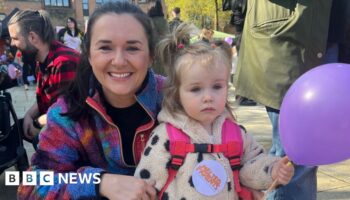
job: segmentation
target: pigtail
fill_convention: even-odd
[[[180,56],[182,51],[188,46],[190,45],[190,40],[192,35],[196,33],[198,30],[195,26],[190,24],[185,23],[181,23],[175,30],[175,31],[165,36],[158,44],[156,49],[156,53],[159,60],[169,74],[169,69],[173,68],[175,61],[176,63],[176,58]]]
[[[232,47],[226,42],[222,40],[218,40],[213,42],[214,46],[214,48],[219,48],[220,52],[221,50],[223,54],[224,53],[230,62],[231,64],[232,62]]]
[[[198,29],[193,25],[182,23],[176,28],[174,32],[166,36],[158,43],[156,52],[160,61],[166,70],[168,76],[165,83],[163,104],[162,108],[167,110],[174,117],[176,117],[176,113],[183,113],[184,110],[181,104],[179,93],[179,87],[181,84],[181,68],[192,66],[195,62],[205,67],[212,67],[212,62],[222,62],[227,68],[228,74],[231,70],[232,65],[231,58],[232,60],[231,47],[223,41],[218,41],[212,44],[202,41],[191,42],[192,33],[199,33]],[[231,110],[227,102],[227,109]]]

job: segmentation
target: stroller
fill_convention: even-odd
[[[4,91],[0,91],[0,175],[6,169],[10,167],[15,166],[16,170],[23,171],[28,167],[28,160],[26,152],[24,148],[22,138],[21,129],[19,125],[18,119],[12,104],[12,101],[10,93]],[[12,117],[13,124],[11,127],[11,115]]]

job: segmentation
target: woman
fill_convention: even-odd
[[[60,41],[67,46],[76,50],[80,52],[81,50],[81,45],[83,37],[83,32],[78,28],[77,23],[75,19],[71,17],[70,16],[67,20],[67,24],[65,28],[61,29],[58,34],[58,37],[59,41]]]
[[[168,23],[165,18],[164,15],[161,1],[160,0],[156,0],[153,6],[150,6],[150,7],[147,13],[148,15],[151,19],[154,26],[155,35],[155,39],[158,41],[160,41],[165,35],[169,33],[169,30]]]
[[[154,32],[154,39],[157,44],[165,35],[169,34],[169,30],[168,23],[164,17],[163,9],[161,0],[156,0],[155,2],[150,4],[151,5],[147,13],[148,15],[151,19]],[[163,67],[159,62],[156,62],[160,59],[156,58],[154,64],[153,62],[153,67],[154,71],[158,74],[165,75],[165,71]]]
[[[118,2],[105,4],[94,11],[89,20],[81,55],[81,63],[78,68],[76,78],[69,89],[64,94],[48,111],[48,124],[40,134],[38,149],[32,159],[32,165],[31,169],[36,171],[51,170],[55,171],[55,184],[51,186],[38,185],[34,186],[19,186],[18,199],[44,198],[49,199],[96,199],[101,196],[110,199],[154,199],[156,192],[152,184],[131,176],[133,174],[142,152],[151,132],[156,124],[156,116],[160,109],[162,98],[161,92],[163,77],[156,75],[150,69],[154,48],[152,31],[150,19],[135,5],[125,2]],[[87,176],[101,174],[98,184],[80,182],[73,184],[59,183],[59,176],[69,172]]]

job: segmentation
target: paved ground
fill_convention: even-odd
[[[318,175],[318,200],[350,200],[350,160],[349,160],[332,165],[322,166],[319,168]],[[239,107],[235,112],[239,123],[245,126],[249,132],[253,134],[266,148],[270,148],[271,134],[271,126],[263,106],[257,105],[259,106]],[[18,116],[22,118],[25,112],[32,104],[35,100],[34,88],[32,85],[26,95],[24,88],[13,88],[9,90],[12,94],[13,98],[13,102]],[[11,200],[16,198],[16,187],[10,186],[5,186],[4,173],[0,177],[0,199],[6,199]],[[25,146],[30,156],[33,154],[34,150],[31,144],[25,143]],[[15,170],[11,168],[7,170]]]

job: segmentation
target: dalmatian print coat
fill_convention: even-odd
[[[208,199],[233,200],[238,200],[237,194],[234,190],[233,175],[228,160],[220,153],[188,153],[175,178],[164,193],[162,199],[177,200],[204,200]],[[204,128],[197,122],[184,115],[177,115],[174,117],[163,109],[158,116],[160,124],[154,131],[152,136],[148,142],[144,151],[141,159],[135,172],[135,176],[144,179],[156,180],[156,188],[159,192],[166,183],[168,176],[167,166],[170,161],[171,156],[169,150],[169,140],[165,123],[168,122],[174,126],[182,130],[189,136],[192,143],[204,143],[221,144],[221,128],[223,123],[229,116],[228,111],[217,118],[213,125],[213,135],[207,134]],[[281,158],[279,158],[266,154],[262,146],[256,142],[252,136],[242,131],[243,145],[244,152],[241,161],[243,166],[240,171],[239,178],[242,184],[253,189],[266,189],[272,184],[271,172],[273,164]],[[204,160],[214,160],[222,164],[225,168],[228,179],[222,191],[214,196],[205,196],[195,190],[192,180],[192,174],[197,164]]]

